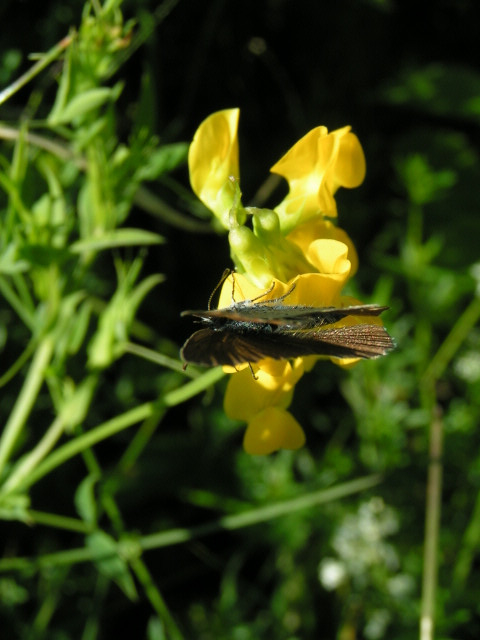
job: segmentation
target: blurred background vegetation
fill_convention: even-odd
[[[1,638],[95,640],[123,636],[159,639],[407,639],[419,637],[419,620],[435,614],[436,638],[479,638],[480,446],[479,217],[480,75],[478,53],[479,7],[475,1],[343,0],[334,3],[285,0],[168,0],[39,2],[5,0],[1,5],[0,68],[0,326],[1,365],[0,512],[2,519],[0,589]],[[360,269],[347,293],[391,307],[384,319],[399,348],[389,356],[345,371],[323,361],[297,387],[292,411],[307,432],[307,446],[299,451],[251,458],[242,451],[243,425],[230,422],[222,412],[223,377],[216,372],[182,371],[177,351],[193,327],[178,316],[184,308],[202,308],[229,260],[226,238],[212,228],[210,217],[190,191],[186,166],[187,145],[199,123],[214,110],[240,106],[240,156],[244,202],[253,201],[272,164],[300,137],[320,123],[332,130],[350,123],[364,146],[368,177],[360,189],[338,192],[339,224],[350,234],[359,252]],[[265,207],[282,199],[278,190]]]

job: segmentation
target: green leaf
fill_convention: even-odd
[[[133,321],[136,311],[143,300],[153,288],[164,281],[164,276],[161,274],[152,274],[144,279],[143,281],[132,290],[129,301],[130,303],[131,321]]]
[[[68,95],[71,86],[72,72],[72,60],[74,47],[69,46],[66,51],[58,89],[52,109],[47,119],[48,122],[53,123],[57,122],[60,115],[65,108],[68,99]]]
[[[28,589],[25,588],[18,583],[12,578],[5,577],[0,580],[0,600],[4,609],[12,608],[19,605],[24,604],[30,599],[31,595]]]
[[[179,166],[185,163],[187,159],[189,146],[187,143],[176,143],[163,146],[150,154],[147,163],[138,170],[137,177],[140,181],[147,180],[155,180],[163,174],[169,173]]]
[[[166,640],[167,638],[163,622],[156,616],[152,616],[148,623],[146,636],[148,640]]]
[[[70,123],[75,119],[91,111],[100,107],[107,102],[116,98],[118,91],[107,87],[99,87],[82,92],[70,100],[61,111],[49,117],[49,124],[53,126]]]
[[[115,582],[130,600],[137,600],[138,596],[135,584],[126,562],[119,554],[118,548],[119,546],[115,539],[102,531],[97,531],[86,538],[87,546],[99,556],[106,556],[96,560],[95,563],[100,573],[106,576]]]
[[[75,493],[74,501],[77,512],[83,521],[89,525],[95,525],[97,521],[97,512],[95,490],[95,486],[99,479],[99,477],[95,474],[91,474],[82,480]]]
[[[83,422],[88,411],[97,382],[95,376],[87,376],[77,387],[71,396],[67,398],[60,411],[61,417],[67,428],[71,430],[75,426]]]
[[[29,263],[25,260],[17,259],[17,247],[11,242],[6,249],[0,254],[0,274],[9,275],[29,270]]]
[[[20,248],[18,252],[20,258],[22,258],[32,265],[43,267],[47,267],[53,264],[62,264],[69,258],[71,258],[71,254],[69,253],[68,249],[58,248],[49,245],[29,243]]]
[[[161,236],[155,233],[139,229],[129,228],[122,228],[107,232],[97,238],[89,238],[80,240],[73,243],[70,248],[71,251],[78,254],[89,251],[96,251],[125,246],[150,245],[161,244],[164,240]]]
[[[447,65],[443,63],[434,63],[420,68],[407,68],[402,71],[399,78],[395,83],[388,86],[382,92],[388,102],[398,105],[407,106],[437,115],[456,118],[461,117],[467,120],[478,122],[480,118],[480,74],[473,68],[460,65]]]
[[[28,512],[30,505],[30,501],[29,496],[17,494],[8,495],[1,500],[0,507],[0,520],[18,520],[28,524],[31,523],[31,518]]]

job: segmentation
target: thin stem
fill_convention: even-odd
[[[422,587],[420,630],[420,640],[432,640],[434,636],[435,620],[435,598],[438,580],[438,546],[441,510],[442,471],[441,458],[443,443],[443,423],[436,404],[435,389],[436,382],[443,374],[472,328],[477,322],[480,316],[480,298],[476,297],[458,319],[427,367],[420,381],[423,404],[431,415],[429,439],[430,439],[430,460],[428,472],[425,531],[423,580]],[[455,567],[454,580],[458,584],[464,581],[468,572],[470,559],[468,552],[465,552]]]
[[[327,489],[324,489],[275,504],[271,504],[229,516],[225,516],[207,524],[197,526],[190,529],[173,529],[169,531],[153,534],[144,537],[139,541],[144,550],[164,547],[182,543],[194,538],[224,530],[234,530],[269,521],[275,518],[284,516],[290,513],[342,498],[348,495],[369,489],[380,483],[382,479],[380,475],[371,475]]]
[[[181,372],[190,377],[199,377],[190,371],[191,370],[184,371],[182,363],[176,358],[170,357],[156,351],[131,342],[126,342],[123,347],[123,351],[137,356],[161,366],[168,368],[174,371]]]
[[[153,580],[151,575],[141,558],[134,558],[130,560],[130,565],[138,580],[142,585],[145,593],[159,618],[164,623],[167,633],[167,637],[173,640],[183,640],[183,635],[176,624],[165,603],[161,594]]]
[[[133,425],[146,419],[157,413],[163,407],[169,407],[178,405],[210,387],[225,375],[220,367],[209,371],[198,378],[187,383],[181,387],[168,393],[158,401],[146,403],[115,417],[58,448],[39,464],[16,488],[24,490],[33,484],[69,459],[98,443]],[[4,492],[0,492],[0,496],[4,496]]]
[[[0,475],[9,458],[16,443],[23,429],[37,397],[44,379],[46,369],[50,362],[53,353],[54,343],[52,336],[47,335],[39,344],[32,360],[31,365],[23,385],[0,439]]]
[[[58,157],[63,160],[75,161],[75,157],[73,153],[63,141],[59,140],[53,140],[50,138],[29,132],[20,131],[20,129],[4,125],[0,125],[0,139],[9,140],[18,140],[21,136],[29,144],[47,151],[53,155]],[[83,162],[80,168],[85,169],[87,164]]]
[[[35,325],[34,315],[28,311],[18,296],[11,287],[5,278],[0,277],[0,292],[12,307],[22,321],[29,329],[33,330]]]
[[[143,423],[137,431],[119,461],[117,465],[118,472],[123,475],[128,473],[147,445],[157,428],[159,423],[165,412],[164,408],[161,408],[146,420]]]
[[[35,349],[36,343],[35,338],[32,338],[25,348],[24,350],[7,371],[0,376],[0,388],[6,385],[19,371],[26,363],[31,357]]]
[[[123,534],[124,528],[123,520],[119,509],[112,494],[108,491],[102,490],[100,494],[100,502],[105,512],[108,516],[116,533],[119,537]],[[102,478],[104,474],[93,450],[90,448],[81,453],[88,470],[89,475],[98,478]],[[100,514],[96,516],[98,518]]]
[[[146,188],[140,185],[135,194],[134,201],[137,206],[167,223],[177,228],[187,231],[198,233],[212,233],[212,229],[211,225],[194,219],[183,214],[170,206]]]
[[[420,632],[420,640],[430,640],[434,639],[435,615],[435,600],[438,578],[438,546],[441,510],[442,474],[442,465],[441,461],[443,434],[443,425],[439,410],[434,410],[430,426],[430,436],[428,477],[427,485],[425,531],[423,575],[421,605]]]
[[[480,493],[477,493],[476,501],[471,519],[460,543],[453,573],[453,592],[462,593],[469,575],[471,571],[475,556],[477,555],[480,542]]]
[[[0,106],[19,90],[29,82],[45,68],[60,56],[63,51],[71,44],[73,38],[69,35],[64,38],[51,49],[27,71],[11,84],[2,91],[0,93]]]
[[[63,433],[65,428],[65,423],[59,415],[53,422],[46,432],[44,436],[32,451],[22,458],[18,464],[13,470],[2,488],[2,494],[12,493],[32,471],[54,446]]]
[[[90,447],[143,420],[149,416],[154,409],[155,403],[146,403],[108,421],[103,424],[68,442],[54,451],[33,470],[15,490],[24,490],[26,489],[69,459],[81,453]],[[3,498],[4,491],[0,494]]]
[[[60,529],[72,531],[84,534],[91,533],[91,528],[84,522],[77,519],[55,514],[33,510],[27,510],[26,513],[31,523],[37,525],[42,525]]]
[[[475,297],[456,322],[431,361],[424,374],[421,383],[427,385],[439,379],[443,374],[446,368],[471,330],[475,325],[480,317],[480,297]]]
[[[353,494],[370,489],[379,484],[382,480],[381,475],[370,475],[326,489],[321,490],[278,503],[256,508],[237,514],[223,517],[208,523],[190,528],[180,528],[149,535],[139,538],[136,542],[143,551],[161,548],[179,544],[190,541],[196,538],[226,530],[232,531],[264,522],[328,502],[340,499]],[[111,553],[100,553],[89,547],[52,553],[32,558],[21,557],[0,559],[0,572],[19,570],[36,567],[67,565],[101,559],[111,556]],[[122,541],[117,544],[117,552],[122,553]]]

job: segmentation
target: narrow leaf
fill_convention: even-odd
[[[163,243],[163,237],[155,233],[139,229],[129,228],[122,228],[107,232],[97,238],[89,238],[80,240],[73,243],[70,248],[71,252],[79,254],[88,251],[96,251],[125,246],[150,245]]]

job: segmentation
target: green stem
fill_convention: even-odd
[[[153,608],[156,612],[160,620],[164,623],[168,638],[172,640],[183,640],[183,635],[175,622],[166,605],[160,592],[154,582],[144,562],[139,558],[130,559],[130,565],[138,580],[142,584],[145,593],[149,600]]]
[[[183,364],[176,358],[170,357],[151,349],[130,342],[126,342],[123,347],[123,351],[137,356],[161,366],[165,367],[178,372],[182,372],[189,377],[198,377],[189,371],[183,371]]]
[[[155,216],[166,223],[182,230],[198,233],[212,233],[212,229],[211,225],[191,218],[172,208],[157,196],[144,187],[140,186],[134,196],[134,203],[145,211]]]
[[[23,482],[15,488],[19,491],[26,489],[69,459],[81,453],[90,447],[143,420],[151,414],[155,407],[155,403],[146,403],[134,409],[114,418],[59,447],[37,466]],[[3,491],[0,496],[4,496]]]
[[[11,140],[18,140],[21,134],[27,144],[34,146],[47,151],[62,160],[73,162],[79,169],[86,170],[86,163],[83,158],[78,158],[70,148],[61,140],[56,140],[37,134],[28,132],[12,127],[4,125],[0,125],[0,139]]]
[[[438,546],[441,510],[442,472],[441,455],[442,455],[443,425],[439,411],[434,410],[430,426],[430,436],[428,477],[427,486],[425,529],[424,556],[421,607],[420,630],[420,640],[433,640],[434,636],[435,614],[435,599],[438,580]]]
[[[72,36],[67,36],[58,43],[27,71],[23,74],[15,81],[10,85],[0,92],[0,106],[19,90],[29,82],[45,68],[60,56],[65,49],[72,43]]]
[[[117,505],[113,496],[113,492],[105,491],[105,487],[100,494],[100,503],[111,522],[116,533],[119,537],[123,534],[124,526],[120,510]],[[98,478],[102,478],[104,474],[93,450],[89,448],[82,453],[89,475]],[[101,515],[102,514],[97,514],[97,521]]]
[[[326,489],[321,490],[278,503],[256,508],[237,514],[223,517],[208,523],[190,528],[179,528],[145,536],[136,541],[143,551],[157,549],[190,541],[196,538],[226,530],[230,531],[272,520],[279,517],[287,516],[292,513],[338,499],[373,488],[381,482],[382,477],[378,475],[371,475]],[[20,557],[0,559],[0,572],[29,569],[36,567],[67,565],[84,562],[89,562],[107,557],[112,554],[99,553],[90,548],[78,548],[72,550],[57,552],[33,558]],[[117,552],[122,553],[122,541],[117,544]]]
[[[472,517],[464,534],[461,542],[455,564],[453,575],[453,592],[458,593],[462,593],[464,589],[468,577],[472,569],[474,559],[478,552],[480,541],[480,493],[477,493],[477,496]]]
[[[224,376],[222,368],[215,368],[177,389],[171,391],[158,401],[143,404],[114,418],[91,430],[58,448],[45,459],[25,478],[21,484],[16,486],[16,490],[24,490],[33,484],[69,459],[102,441],[137,423],[149,418],[165,407],[170,407],[178,405],[210,387]],[[4,496],[4,492],[0,492],[0,496]]]
[[[442,469],[441,462],[443,431],[443,424],[436,405],[435,386],[480,316],[480,298],[475,297],[467,308],[458,319],[427,367],[420,381],[422,404],[428,411],[431,416],[429,437],[430,441],[430,460],[428,472],[423,574],[420,628],[420,640],[430,640],[434,637],[435,615],[435,598],[438,580],[438,546],[441,510]],[[454,582],[458,585],[466,579],[471,561],[470,551],[468,547],[458,560],[454,573]],[[476,537],[478,524],[472,527],[472,537]],[[480,504],[477,514],[480,518]]]
[[[471,330],[475,325],[480,317],[480,297],[475,297],[459,318],[432,359],[423,376],[421,384],[425,385],[432,384],[442,376],[448,365]]]
[[[18,296],[10,286],[6,279],[0,276],[0,292],[12,307],[22,321],[29,329],[33,330],[35,326],[34,315],[28,311]]]
[[[164,414],[164,408],[161,408],[154,414],[147,419],[143,423],[137,431],[119,461],[117,465],[118,472],[123,475],[127,475],[133,466],[150,440],[158,426],[158,425]]]
[[[55,514],[33,510],[27,510],[26,513],[32,524],[38,525],[42,525],[60,529],[72,531],[84,534],[91,533],[91,528],[82,521],[77,519]]]
[[[9,476],[6,480],[4,486],[0,490],[0,495],[5,495],[9,493],[13,493],[18,486],[28,477],[53,448],[64,432],[66,428],[72,421],[72,411],[77,414],[85,415],[90,405],[91,401],[98,379],[98,374],[90,374],[78,386],[71,402],[67,402],[43,436],[34,448],[20,459],[10,472]],[[81,420],[81,416],[77,415],[75,420]]]
[[[5,494],[12,493],[33,470],[54,446],[63,433],[65,428],[64,421],[59,415],[53,422],[43,437],[34,449],[20,460],[9,476],[1,490],[0,494]]]
[[[36,342],[34,338],[32,338],[18,358],[0,378],[0,388],[6,385],[18,372],[26,363],[31,357],[35,349]]]
[[[54,343],[52,336],[48,335],[38,345],[22,388],[0,438],[0,474],[1,474],[24,427],[27,419],[31,411],[45,377],[45,372],[50,362],[53,353]]]
[[[215,521],[188,529],[173,529],[169,531],[144,536],[140,541],[143,551],[182,543],[201,536],[210,534],[225,530],[234,530],[266,522],[279,517],[285,516],[290,513],[316,506],[320,504],[339,499],[348,495],[369,489],[380,483],[382,479],[380,475],[372,475],[326,489],[324,489],[275,504],[271,504],[229,516],[224,516]]]

